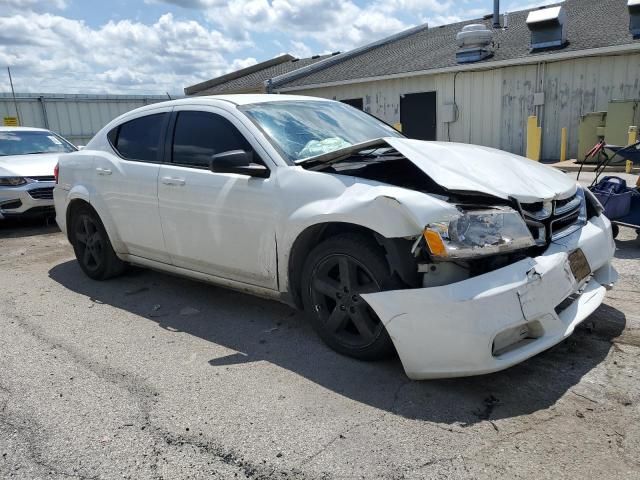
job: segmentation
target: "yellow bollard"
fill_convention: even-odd
[[[561,130],[561,141],[560,158],[560,162],[562,162],[566,161],[567,138],[567,130],[564,126]]]
[[[541,129],[538,125],[538,121],[537,116],[528,116],[527,127],[527,137],[526,154],[527,158],[537,161],[541,160],[540,159],[541,141]]]
[[[637,139],[638,127],[636,126],[629,126],[628,131],[628,141],[627,145],[631,145],[636,143]],[[632,173],[633,166],[633,162],[627,159],[625,167],[625,172],[629,174]]]

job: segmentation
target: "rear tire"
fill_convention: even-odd
[[[117,276],[124,272],[127,265],[116,256],[106,231],[99,217],[93,209],[88,206],[81,206],[74,212],[70,222],[70,240],[81,268],[86,275],[95,280],[105,280]]]
[[[308,256],[303,269],[301,290],[304,307],[314,329],[327,345],[341,354],[364,360],[376,360],[388,357],[395,351],[391,340],[384,326],[375,313],[359,295],[400,288],[402,283],[391,274],[389,266],[381,249],[375,242],[362,235],[356,234],[342,234],[330,238],[314,248]]]

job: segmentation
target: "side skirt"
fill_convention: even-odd
[[[118,257],[122,260],[130,264],[182,277],[190,278],[199,281],[227,288],[252,295],[271,300],[275,300],[289,305],[295,307],[287,293],[232,280],[159,262],[134,255],[118,253]]]

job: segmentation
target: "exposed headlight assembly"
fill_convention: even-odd
[[[23,185],[27,183],[27,180],[23,177],[0,177],[0,186],[18,186]]]
[[[510,207],[498,207],[478,210],[465,211],[456,219],[428,224],[423,233],[430,252],[434,258],[442,260],[465,259],[502,253],[526,248],[534,246],[535,242],[521,215]]]

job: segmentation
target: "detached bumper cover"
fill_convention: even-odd
[[[446,286],[392,291],[363,295],[363,299],[376,311],[389,332],[408,376],[415,379],[476,375],[502,370],[544,351],[572,334],[576,326],[586,318],[602,303],[606,291],[617,279],[617,274],[610,263],[615,249],[609,220],[602,216],[592,218],[585,227],[571,235],[553,242],[544,254],[535,258],[528,258],[498,270]],[[494,341],[499,333],[525,326],[531,327],[535,338],[526,338],[500,353],[494,354]],[[588,281],[578,282],[574,277],[569,264],[568,255],[578,248],[582,249],[593,275]]]
[[[0,218],[26,215],[35,212],[43,212],[49,210],[53,211],[53,189],[56,182],[48,181],[35,181],[35,182],[15,187],[0,187]]]

